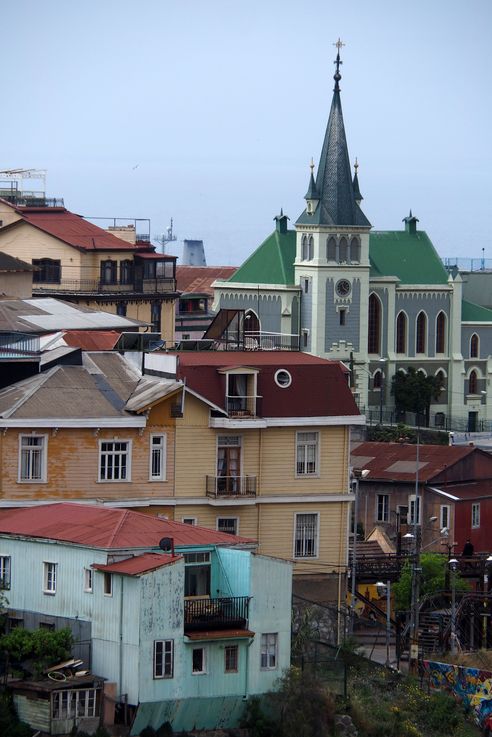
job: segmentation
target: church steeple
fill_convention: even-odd
[[[343,45],[339,38],[336,44],[337,50],[337,56],[335,61],[336,69],[334,77],[335,83],[330,113],[323,144],[315,185],[316,192],[319,199],[319,204],[314,210],[307,207],[298,220],[297,224],[306,224],[336,226],[340,225],[370,227],[370,224],[360,208],[357,200],[352,177],[343,119],[340,96],[341,65],[340,50]]]

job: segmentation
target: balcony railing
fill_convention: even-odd
[[[258,397],[254,395],[247,396],[227,395],[226,400],[226,408],[230,417],[254,417],[257,413],[257,403]]]
[[[256,476],[210,476],[206,475],[206,495],[214,498],[227,497],[256,497],[257,481]]]
[[[248,621],[249,597],[209,598],[208,597],[188,599],[184,601],[184,632],[190,632],[202,630],[243,629],[247,627]]]
[[[142,279],[128,284],[124,283],[106,283],[98,279],[90,280],[85,279],[81,280],[61,280],[58,284],[50,283],[36,283],[32,286],[34,294],[56,293],[81,293],[86,294],[143,293],[150,294],[150,293],[173,292],[176,288],[176,283],[174,278],[163,278]]]

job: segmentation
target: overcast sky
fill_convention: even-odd
[[[491,154],[492,0],[370,0],[78,0],[20,0],[16,4],[0,0],[3,66],[0,169],[19,167],[48,169],[47,193],[65,198],[66,207],[83,215],[152,218],[152,235],[164,231],[172,216],[178,241],[168,250],[181,256],[183,238],[204,239],[208,264],[239,264],[273,230],[273,218],[282,206],[293,223],[303,209],[311,156],[318,160],[332,96],[335,50],[333,43],[340,36],[346,45],[342,51],[342,103],[351,161],[357,156],[364,211],[375,229],[398,229],[410,207],[442,255],[485,256],[492,258]]]

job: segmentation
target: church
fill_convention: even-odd
[[[215,281],[215,309],[243,309],[249,335],[286,336],[301,350],[328,359],[341,360],[351,366],[353,389],[360,408],[373,422],[394,420],[394,401],[391,390],[393,376],[399,371],[407,372],[411,368],[437,378],[441,391],[430,407],[430,426],[469,432],[489,429],[492,418],[492,402],[488,398],[488,382],[492,372],[492,310],[463,299],[463,278],[457,269],[446,270],[427,233],[418,227],[419,219],[410,213],[404,218],[402,231],[375,231],[363,211],[356,159],[352,175],[341,104],[340,42],[338,42],[332,102],[316,175],[312,161],[304,209],[291,230],[288,226],[288,217],[282,212],[275,218],[276,228],[227,281]]]

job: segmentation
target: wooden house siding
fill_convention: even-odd
[[[30,263],[33,259],[48,258],[61,261],[62,279],[75,280],[92,277],[81,277],[80,270],[83,254],[75,248],[44,232],[24,222],[11,230],[4,231],[0,230],[0,250],[10,255]]]
[[[207,505],[178,505],[173,509],[169,509],[161,513],[172,516],[176,522],[182,522],[184,518],[195,518],[198,525],[213,529],[217,529],[217,521],[219,517],[231,518],[235,517],[239,519],[238,532],[240,536],[251,538],[254,540],[258,540],[258,517],[260,513],[260,507],[255,505],[248,506],[231,504],[226,506],[214,507]]]

